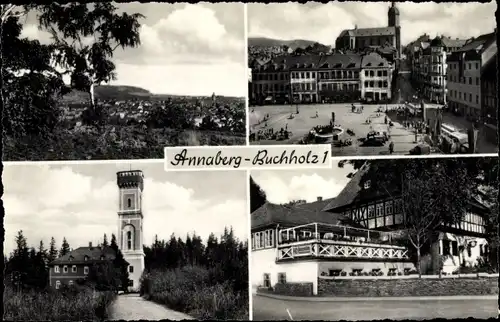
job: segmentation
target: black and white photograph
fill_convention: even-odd
[[[472,317],[481,319],[494,318],[498,313],[498,157],[468,157],[464,158],[436,158],[340,161],[330,169],[314,170],[251,171],[250,178],[251,236],[250,279],[252,290],[252,312],[254,320],[404,320],[447,319]]]
[[[300,3],[248,4],[248,68],[251,74],[248,81],[249,101],[249,144],[259,145],[327,143],[332,145],[332,156],[341,156],[484,154],[498,154],[497,121],[497,53],[495,12],[498,8],[495,1],[484,3],[340,2],[332,1],[325,4],[313,2]]]
[[[139,159],[163,158],[163,149],[167,146],[191,146],[246,145],[246,110],[247,80],[244,23],[244,5],[240,3],[129,3],[82,3],[70,2],[20,6],[11,4],[1,4],[0,9],[2,24],[2,59],[4,122],[4,161],[15,161]]]
[[[247,173],[242,171],[165,172],[162,162],[117,161],[116,163],[68,163],[53,165],[37,163],[6,164],[3,173],[5,219],[4,261],[5,265],[3,306],[5,320],[18,321],[185,320],[249,320],[248,238],[249,230],[247,194]]]

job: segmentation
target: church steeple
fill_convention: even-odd
[[[388,11],[388,26],[391,27],[398,27],[399,25],[399,11],[397,7],[395,2],[391,2],[391,6]]]

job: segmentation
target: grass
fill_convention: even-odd
[[[70,130],[62,128],[57,128],[48,137],[30,136],[19,138],[4,136],[4,150],[3,159],[8,161],[76,160],[123,159],[164,158],[164,146],[194,146],[207,145],[212,146],[245,145],[246,141],[245,134],[219,132],[215,131],[160,129],[144,130],[139,126],[107,126],[99,132],[95,129],[89,128],[78,130]]]
[[[42,321],[104,321],[107,317],[107,309],[116,297],[112,292],[94,293],[90,288],[84,288],[76,290],[55,290],[35,291],[33,290],[17,292],[10,287],[6,286],[3,296],[4,320],[21,321],[35,320]]]
[[[185,313],[197,319],[204,320],[248,320],[249,316],[249,305],[248,292],[241,294],[235,293],[229,282],[219,283],[214,283],[209,270],[197,267],[186,267],[181,269],[171,270],[156,270],[144,275],[141,282],[141,288],[143,293],[147,299],[166,306],[171,309]]]

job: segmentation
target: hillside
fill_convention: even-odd
[[[182,99],[200,99],[208,104],[211,102],[211,96],[197,96],[193,95],[191,96],[164,94],[154,94],[142,88],[134,86],[118,85],[102,85],[95,87],[95,97],[99,100],[115,100],[120,101],[136,99],[166,100],[170,98],[175,99],[181,98]],[[89,100],[88,94],[81,91],[74,90],[62,98],[62,101],[68,103],[76,103],[85,102]],[[244,99],[241,97],[233,97],[217,95],[217,99],[221,101],[238,101]]]
[[[150,92],[144,89],[139,87],[119,85],[101,85],[95,87],[95,97],[99,100],[124,100],[136,98],[148,98],[152,96]],[[74,90],[68,94],[63,97],[63,101],[70,102],[77,102],[86,101],[89,99],[88,94],[81,91]]]
[[[285,45],[294,50],[298,48],[305,48],[316,43],[315,41],[299,39],[291,40],[283,40],[261,37],[248,37],[248,46],[262,47],[266,47],[281,46]]]

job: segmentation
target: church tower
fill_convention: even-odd
[[[391,7],[389,7],[388,14],[388,26],[390,27],[394,27],[395,29],[395,41],[397,53],[397,59],[401,58],[401,53],[402,49],[401,42],[401,36],[400,15],[399,10],[396,6],[395,2],[391,2]]]
[[[129,264],[129,276],[130,282],[129,287],[129,291],[138,291],[140,279],[145,267],[143,247],[143,225],[142,196],[144,185],[144,179],[142,171],[138,170],[133,170],[129,171],[122,171],[117,173],[117,184],[119,188],[119,205],[118,216],[119,220],[118,227],[118,245],[125,259]]]

